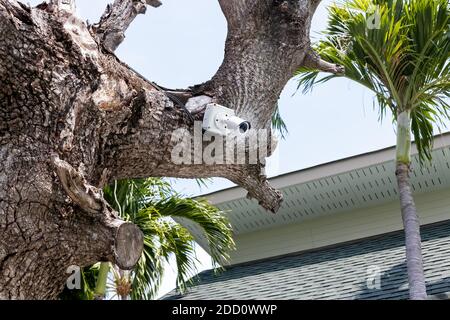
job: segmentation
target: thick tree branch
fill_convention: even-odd
[[[306,49],[309,45],[310,10],[314,9],[309,1],[252,1],[228,0],[219,2],[230,26],[226,45],[225,60],[212,80],[186,91],[171,92],[186,102],[187,108],[195,113],[197,120],[201,121],[205,104],[213,101],[235,110],[239,116],[251,122],[253,129],[267,129],[279,95],[287,82],[304,59]],[[192,125],[179,109],[175,108],[162,92],[156,92],[148,85],[140,85],[127,90],[139,92],[141,88],[148,88],[132,100],[132,105],[139,104],[131,109],[139,111],[140,122],[133,129],[137,134],[117,135],[109,140],[108,153],[103,156],[111,172],[110,179],[116,179],[130,177],[167,176],[188,178],[217,176],[227,178],[243,186],[249,191],[249,195],[257,199],[267,210],[274,211],[280,206],[281,196],[268,186],[263,174],[261,166],[243,165],[208,165],[204,163],[200,165],[175,165],[172,161],[170,153],[176,145],[170,141],[172,132],[181,128],[193,131]],[[164,145],[164,149],[155,150],[154,145]],[[120,115],[110,117],[114,119],[121,119]],[[146,162],[140,161],[146,153]],[[178,111],[177,115],[167,110]],[[122,104],[118,101],[112,105]]]
[[[249,9],[255,5],[258,0],[218,0],[223,13],[228,23],[229,30],[238,28],[241,24],[245,23],[245,18],[248,14]]]
[[[323,0],[310,0],[311,4],[311,7],[312,11],[310,12],[314,13],[321,2]]]
[[[154,7],[159,7],[162,3],[158,0],[115,0],[113,4],[108,5],[98,24],[94,25],[93,29],[99,41],[105,48],[111,52],[115,51],[125,38],[125,32],[136,17],[140,14],[145,14],[147,5]]]
[[[321,59],[320,55],[316,53],[313,49],[310,49],[305,56],[305,58],[302,65],[308,68],[315,69],[325,72],[327,72],[337,74],[344,74],[346,69],[342,66],[336,64],[330,63]]]
[[[304,60],[305,52],[310,43],[309,36],[312,5],[309,0],[298,0],[274,1],[264,0],[258,1],[224,0],[220,2],[225,16],[231,26],[228,31],[224,61],[216,74],[208,84],[215,93],[215,97],[219,102],[233,108],[240,117],[247,119],[251,122],[254,128],[263,128],[268,126],[281,91]]]
[[[272,187],[267,180],[266,176],[262,173],[264,169],[258,165],[252,165],[254,166],[249,166],[243,171],[241,175],[234,177],[229,178],[240,186],[248,191],[247,198],[257,200],[260,205],[267,210],[275,214],[279,209],[281,205],[283,196],[282,196],[281,192]]]

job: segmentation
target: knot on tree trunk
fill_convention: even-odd
[[[111,248],[111,252],[105,252],[105,256],[114,258],[110,260],[124,270],[128,270],[134,267],[138,261],[143,250],[143,233],[136,225],[120,220],[117,214],[107,203],[103,198],[102,191],[88,184],[82,174],[68,163],[57,156],[53,156],[52,161],[58,176],[64,189],[71,200],[85,212],[93,217],[98,221],[111,230],[111,240],[113,244]]]
[[[399,163],[401,162],[397,163],[396,168],[395,175],[400,178],[401,177],[409,177],[409,175],[412,171],[412,165],[410,164]]]

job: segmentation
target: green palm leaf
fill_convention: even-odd
[[[173,256],[177,270],[176,286],[182,292],[195,280],[197,260],[193,235],[184,227],[171,218],[175,217],[188,220],[197,224],[203,230],[208,243],[214,266],[219,266],[229,260],[229,252],[234,249],[231,227],[223,212],[212,206],[204,199],[186,199],[174,191],[168,181],[160,178],[143,179],[116,181],[110,186],[104,187],[104,197],[113,208],[118,211],[122,219],[133,222],[141,229],[144,235],[144,247],[142,255],[137,264],[131,272],[123,273],[124,277],[113,267],[114,277],[113,286],[127,281],[131,281],[131,291],[129,297],[136,300],[147,299],[154,299],[158,293],[164,273],[165,264],[170,262]],[[65,299],[93,299],[97,294],[101,298],[106,294],[109,263],[102,263],[83,270],[83,290],[67,292],[67,289],[61,297]],[[114,296],[123,296],[114,291]]]
[[[197,260],[195,251],[194,238],[188,230],[170,218],[174,217],[183,218],[198,224],[203,230],[208,242],[213,263],[217,266],[227,261],[230,252],[234,247],[231,228],[224,214],[205,200],[196,200],[183,198],[173,190],[165,179],[146,179],[118,181],[104,190],[105,199],[119,212],[124,220],[130,221],[137,225],[144,233],[144,248],[142,256],[132,273],[132,299],[152,299],[156,296],[164,274],[164,265],[173,255],[175,259],[177,270],[177,287],[182,293],[195,277]]]
[[[449,67],[450,38],[449,5],[447,0],[351,0],[347,2],[332,5],[329,9],[328,29],[324,32],[325,39],[314,45],[315,50],[327,61],[346,67],[345,76],[373,91],[377,99],[381,118],[388,110],[393,114],[394,122],[401,111],[410,111],[412,118],[412,130],[422,160],[430,159],[434,134],[433,125],[442,126],[445,120],[449,120],[450,65]],[[301,68],[297,73],[299,81],[298,88],[306,92],[310,90],[316,85],[326,82],[338,76],[333,74],[324,76],[318,71]],[[377,28],[371,28],[368,24],[368,18],[375,11],[379,19]]]

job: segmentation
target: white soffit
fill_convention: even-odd
[[[233,227],[235,234],[241,234],[288,224],[297,223],[304,220],[326,215],[368,207],[385,203],[398,199],[394,162],[395,148],[389,148],[298,171],[269,179],[271,184],[282,191],[285,199],[278,213],[273,214],[266,211],[254,200],[249,200],[245,198],[246,192],[241,188],[237,187],[205,195],[211,202],[226,213]],[[413,171],[411,175],[411,183],[414,193],[421,193],[450,188],[450,134],[444,134],[436,137],[432,163],[421,167],[417,154],[413,158]],[[184,220],[180,222],[191,230],[200,244],[205,248],[206,242],[201,229],[197,226]],[[417,152],[414,146],[413,153]]]

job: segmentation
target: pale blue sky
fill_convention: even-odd
[[[297,170],[319,164],[393,145],[395,138],[390,116],[386,117],[382,124],[378,121],[378,116],[373,104],[373,94],[362,87],[345,79],[339,79],[315,89],[311,94],[303,95],[299,93],[292,97],[296,90],[295,79],[288,83],[279,101],[282,115],[290,131],[287,139],[280,142],[278,153],[278,165],[273,165],[270,174],[275,175]],[[163,6],[157,9],[149,8],[145,16],[139,16],[127,32],[127,37],[117,52],[118,56],[145,76],[163,86],[174,88],[183,88],[206,81],[213,76],[223,59],[224,42],[226,35],[226,23],[216,0],[163,0]],[[91,22],[97,21],[109,0],[77,0],[79,15]],[[185,194],[192,195],[221,189],[233,185],[221,179],[215,179],[208,189],[199,190],[195,182],[189,181],[174,182],[177,189]],[[317,38],[316,33],[324,29],[326,24],[326,7],[333,1],[323,0],[313,20],[312,39]],[[175,284],[173,272],[168,272],[161,293],[164,293],[173,288]],[[200,249],[199,259],[205,263],[199,269],[210,267],[208,256]],[[42,1],[34,0],[30,3],[34,5]]]

